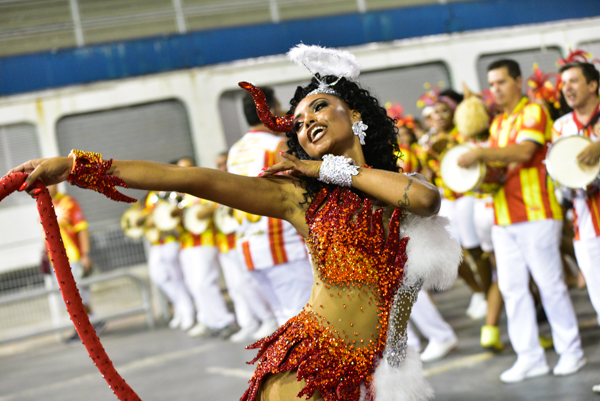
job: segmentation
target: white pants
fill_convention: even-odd
[[[196,321],[202,323],[211,329],[218,330],[234,322],[234,316],[228,310],[219,286],[218,281],[220,275],[218,258],[218,249],[214,246],[196,246],[181,249],[179,256],[186,286],[189,292],[192,296],[196,307]]]
[[[590,299],[597,314],[600,315],[600,237],[593,238],[583,239],[574,242],[574,247],[578,265],[585,278]]]
[[[281,325],[301,311],[310,298],[313,281],[313,274],[312,267],[308,259],[302,259],[278,265],[263,269],[249,271],[258,283],[261,292],[265,297],[269,305],[275,314],[278,324]]]
[[[485,252],[489,252],[493,251],[493,245],[491,235],[492,228],[494,224],[494,212],[493,201],[491,197],[487,197],[485,198],[476,198],[474,205],[473,216],[476,234],[480,244],[481,249]]]
[[[562,230],[562,221],[549,219],[537,221],[518,223],[507,226],[493,226],[492,237],[497,263],[498,284],[505,302],[508,325],[508,333],[513,347],[519,359],[524,359],[531,363],[539,363],[545,361],[544,351],[539,342],[539,336],[534,303],[529,287],[530,273],[539,288],[542,303],[550,324],[555,348],[558,354],[568,354],[578,357],[583,356],[575,312],[563,277],[562,262],[559,249],[559,243]]]
[[[476,233],[474,219],[474,211],[475,197],[471,196],[463,196],[453,202],[447,199],[442,199],[440,210],[438,214],[447,218],[451,221],[450,229],[451,235],[458,240],[464,249],[470,249],[479,246],[479,240]]]
[[[189,294],[184,283],[178,257],[180,246],[178,242],[171,242],[160,245],[154,245],[150,246],[148,261],[149,274],[150,278],[165,294],[173,306],[175,314],[186,320],[194,320],[194,308]]]
[[[236,250],[233,249],[225,253],[219,253],[219,260],[227,286],[229,294],[233,302],[237,323],[242,328],[251,329],[255,329],[259,327],[260,322],[270,321],[274,321],[275,317],[267,303],[266,299],[262,296],[255,280],[249,273]]]
[[[420,341],[418,336],[414,331],[411,322],[415,325],[422,335],[430,341],[440,343],[444,342],[455,336],[454,330],[444,319],[433,302],[430,296],[426,290],[420,289],[417,300],[413,306],[411,313],[407,331],[408,333],[408,344],[412,346],[416,349],[420,349]]]

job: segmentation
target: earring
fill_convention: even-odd
[[[365,145],[366,130],[368,129],[368,125],[364,124],[362,120],[360,120],[353,123],[352,128],[354,135],[358,136],[361,145]]]

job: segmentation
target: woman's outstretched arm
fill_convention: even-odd
[[[438,189],[420,174],[409,175],[383,170],[367,168],[359,168],[359,174],[352,177],[352,187],[358,189],[372,197],[392,206],[400,207],[412,213],[423,216],[435,215],[439,210],[441,202],[441,197]],[[303,175],[318,178],[322,161],[301,160],[290,154],[282,155],[287,160],[271,167],[265,171],[265,177],[270,177],[277,172],[285,172],[290,175]]]
[[[127,186],[135,189],[184,192],[254,214],[269,216],[290,221],[301,233],[305,231],[304,211],[300,205],[303,199],[302,190],[295,179],[288,177],[271,177],[267,179],[240,176],[213,169],[194,167],[179,167],[174,165],[145,161],[114,161],[107,173],[123,179]],[[73,166],[73,159],[68,157],[55,157],[57,158],[31,160],[13,169],[8,173],[21,172],[29,173],[26,183],[30,185],[39,179],[46,185],[56,184],[66,180]]]

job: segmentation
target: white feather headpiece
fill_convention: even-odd
[[[337,76],[339,79],[328,85],[324,80],[319,79],[319,87],[307,95],[317,93],[338,94],[332,87],[343,77],[353,80],[357,79],[360,73],[360,66],[354,55],[348,51],[321,47],[314,45],[309,46],[302,44],[298,44],[287,53],[288,58],[297,64],[306,67],[314,76],[318,73],[321,78],[327,75]]]

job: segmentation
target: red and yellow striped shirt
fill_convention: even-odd
[[[547,175],[543,162],[551,136],[552,122],[547,111],[543,106],[524,97],[510,115],[504,114],[499,115],[494,119],[490,128],[490,148],[502,148],[520,143],[525,140],[530,140],[540,145],[530,160],[526,162],[509,165],[505,182],[501,189],[493,195],[495,214],[495,224],[500,225],[508,225],[521,222],[549,219],[562,220],[562,210],[555,197],[553,184]]]
[[[80,260],[81,250],[78,234],[79,232],[88,228],[88,224],[80,206],[76,200],[70,196],[59,192],[52,200],[56,213],[61,235],[69,261],[76,262]]]
[[[217,246],[216,234],[216,230],[212,216],[210,218],[210,222],[207,229],[200,234],[195,234],[186,230],[182,225],[179,240],[181,245],[181,249],[184,249],[199,246]],[[199,204],[201,204],[206,207],[215,209],[217,205],[213,202],[192,196],[193,195],[185,194],[184,199],[187,203],[187,207]]]

